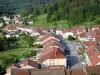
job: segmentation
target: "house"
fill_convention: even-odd
[[[14,20],[15,24],[23,24],[23,20],[20,15],[16,15],[15,17],[14,15]]]
[[[12,70],[12,74],[10,75],[65,75],[65,73],[64,69],[60,68],[52,69],[34,69],[36,70],[30,69],[27,70],[23,69],[17,69],[13,68]]]
[[[50,33],[51,34],[47,34],[41,37],[40,36],[40,40],[44,43],[51,39],[56,39],[54,40],[61,41],[57,38],[56,37],[55,35]]]
[[[25,69],[13,68],[11,70],[11,74],[9,75],[30,75],[30,74],[29,70]]]
[[[38,28],[33,27],[35,28],[32,28],[32,32],[29,33],[31,33],[30,36],[40,36],[40,34],[37,29]]]
[[[92,31],[96,30],[100,30],[100,25],[93,25],[92,27]]]
[[[85,67],[78,69],[67,69],[66,71],[66,75],[93,75],[91,74],[96,75],[100,75],[100,65],[95,65],[97,66],[91,66]]]
[[[66,58],[66,57],[63,52],[60,51],[59,48],[50,48],[49,50],[45,50],[40,56],[41,64],[42,62],[42,68],[48,68],[48,66],[55,65],[64,65],[66,67],[67,66],[66,63],[67,65]]]
[[[57,35],[61,35],[62,33],[62,29],[58,27],[56,29],[56,33]]]
[[[82,34],[81,32],[78,36],[77,34],[79,40],[82,41],[86,41],[86,35],[84,31]]]
[[[86,32],[86,27],[82,25],[78,25],[80,26],[73,26],[72,29],[74,33],[78,34],[82,32]]]
[[[57,65],[56,67],[55,65],[56,68],[40,69],[26,69],[28,70],[24,69],[12,68],[11,73],[11,75],[93,75],[91,74],[96,75],[100,75],[100,65],[96,65],[98,66],[90,66],[77,69],[68,69],[70,68],[66,69],[62,68],[64,66],[58,66],[61,68],[57,68]]]
[[[65,50],[64,46],[62,46],[59,42],[53,41],[49,41],[51,42],[45,43],[43,45],[43,51],[47,50],[54,47],[57,48],[59,48],[63,53]]]
[[[95,41],[95,36],[94,38],[95,34],[95,33],[90,31],[88,32],[86,32],[86,41],[93,40],[91,41]]]
[[[3,18],[6,24],[8,25],[10,22],[10,18],[9,18],[6,16],[3,17]]]
[[[84,47],[87,48],[93,45],[96,46],[96,41],[90,41],[92,40],[84,42]]]
[[[58,68],[56,69],[60,68],[65,69],[65,66],[63,65],[52,65],[47,67],[50,69],[55,69]]]
[[[10,37],[19,37],[19,34],[15,33],[8,32],[10,33],[6,32],[5,37],[9,38]]]
[[[62,31],[62,34],[63,38],[68,38],[69,35],[73,36],[74,37],[75,37],[73,32],[71,31],[73,30],[66,29]]]
[[[16,26],[7,25],[4,29],[4,31],[9,32],[18,32],[18,30]]]
[[[86,61],[88,65],[89,66],[93,66],[100,65],[100,53],[97,48],[93,45],[91,46],[86,49],[85,58],[86,56]]]
[[[5,35],[5,37],[9,38],[10,37],[19,37],[18,32],[17,34],[18,30],[16,26],[7,25],[4,29]]]
[[[35,61],[34,61],[27,59],[28,60],[24,60],[18,63],[15,63],[11,65],[6,68],[6,75],[10,75],[11,73],[11,69],[13,68],[26,69],[37,69],[38,67],[38,63]]]
[[[38,27],[37,26],[37,30],[40,31],[45,32],[43,33],[48,33],[48,28]]]
[[[76,69],[69,69],[69,67],[66,71],[66,75],[87,75],[85,70],[82,69],[84,68]]]

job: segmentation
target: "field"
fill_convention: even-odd
[[[33,26],[44,27],[48,27],[57,25],[61,27],[68,27],[69,24],[68,23],[66,20],[63,20],[51,22],[47,22],[46,18],[47,16],[47,14],[42,14],[44,15],[41,15],[35,18],[38,20],[33,24],[31,25]]]

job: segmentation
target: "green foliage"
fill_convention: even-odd
[[[36,51],[33,51],[33,50],[29,52],[25,52],[23,55],[23,57],[28,58],[34,56],[36,56]]]
[[[19,61],[20,57],[16,55],[10,54],[10,55],[3,57],[0,58],[2,61],[2,65],[0,65],[4,68],[5,68],[10,65]]]
[[[3,38],[0,38],[0,51],[4,51],[8,49],[8,42],[6,38],[5,37],[1,37]]]
[[[50,6],[52,7],[48,8],[48,12],[49,12],[47,17],[47,21],[52,22],[54,21],[66,19],[68,21],[72,21],[74,25],[76,24],[80,24],[86,21],[94,21],[95,20],[95,23],[99,24],[99,19],[97,19],[97,21],[95,17],[99,15],[100,15],[99,11],[100,13],[100,4],[98,0],[84,0],[86,1],[78,0],[58,0],[58,2],[57,2]]]
[[[85,49],[84,45],[82,48],[81,55],[84,56]]]
[[[41,14],[40,13],[39,8],[35,8],[33,11],[33,16],[37,16]]]
[[[2,27],[6,25],[5,22],[6,21],[2,18],[0,18],[0,23],[3,23],[3,26]]]
[[[69,35],[68,38],[69,41],[72,41],[76,39],[71,35]]]
[[[17,14],[21,14],[22,17],[28,16],[29,14],[28,9],[20,9],[16,11]]]
[[[18,38],[18,47],[26,48],[27,47],[33,47],[34,41],[35,43],[36,38],[34,37],[29,36],[28,32],[27,35],[25,33],[21,33],[23,34]]]
[[[34,47],[38,48],[42,48],[44,47],[40,44],[36,44],[35,46],[34,44]]]
[[[88,75],[97,75],[97,74],[93,72]]]

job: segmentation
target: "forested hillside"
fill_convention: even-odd
[[[100,0],[59,0],[59,1],[50,6],[49,5],[48,12],[47,21],[49,22],[65,19],[73,22],[73,24],[79,24],[86,21],[95,21],[95,22],[100,24]]]
[[[31,7],[44,5],[51,4],[55,2],[56,1],[58,0],[0,0],[0,13],[7,13],[15,11],[17,9],[30,8]]]
[[[22,15],[22,17],[28,16],[27,17],[31,14],[32,15],[30,19],[33,20],[35,20],[35,16],[36,17],[42,14],[47,14],[47,19],[46,17],[47,22],[51,22],[49,23],[61,20],[66,20],[68,24],[69,22],[74,25],[77,24],[83,24],[87,23],[94,24],[100,24],[100,0],[4,0],[6,1],[0,0],[0,13],[7,13],[11,12],[15,10],[16,12],[17,13]]]

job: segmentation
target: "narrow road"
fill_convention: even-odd
[[[77,45],[72,44],[74,43],[70,43],[66,41],[62,38],[59,39],[62,41],[60,41],[63,46],[65,47],[65,51],[67,62],[67,67],[68,65],[71,69],[82,68],[83,67],[82,63],[80,61],[79,56],[77,50],[78,52],[79,46]],[[77,44],[77,43],[76,42],[76,44]]]
[[[69,66],[73,69],[78,68],[82,68],[83,66],[81,62],[80,61],[79,56],[77,50],[78,52],[77,47],[78,46],[75,46],[71,43],[67,43],[67,47],[68,46],[70,51],[70,55],[66,57],[69,59],[68,62],[68,66]]]

